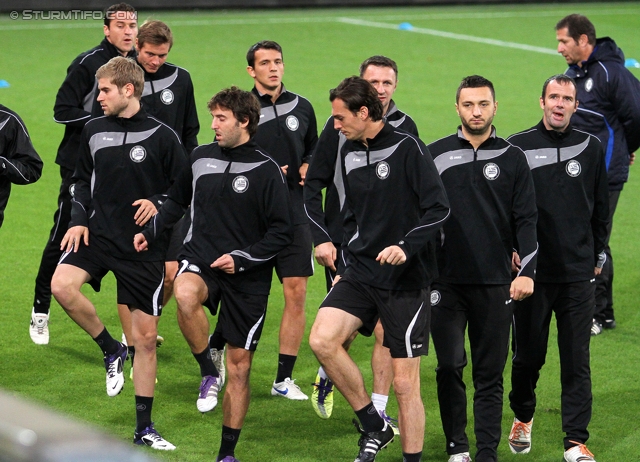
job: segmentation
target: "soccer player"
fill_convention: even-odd
[[[347,140],[340,150],[340,165],[345,192],[346,208],[345,234],[346,266],[339,264],[338,273],[341,277],[323,301],[311,331],[310,346],[331,380],[353,408],[362,426],[354,422],[361,435],[356,462],[374,461],[378,452],[394,439],[393,429],[376,410],[365,388],[362,375],[344,347],[345,342],[357,331],[370,337],[379,318],[384,329],[384,344],[390,349],[394,379],[393,383],[399,407],[399,424],[404,461],[420,462],[424,437],[424,409],[420,393],[420,356],[427,353],[429,320],[428,287],[436,272],[433,237],[449,215],[448,201],[436,169],[425,145],[417,138],[383,121],[383,106],[374,87],[361,77],[350,77],[330,92],[335,128],[340,130]]]
[[[500,439],[503,401],[503,373],[507,357],[514,301],[529,297],[533,291],[537,249],[535,196],[531,175],[523,152],[498,136],[492,123],[497,109],[493,84],[482,76],[473,75],[463,79],[456,93],[456,109],[461,121],[456,133],[431,143],[428,147],[440,175],[451,204],[451,217],[442,227],[438,248],[439,278],[432,284],[431,301],[432,314],[431,332],[437,357],[436,379],[439,404],[449,462],[470,462],[469,444],[465,429],[467,425],[467,402],[463,371],[468,362],[465,347],[465,332],[467,328],[472,360],[472,377],[475,390],[473,406],[477,452],[475,458],[476,462],[497,461],[497,450]],[[512,251],[517,244],[522,259],[517,275],[512,281]]]
[[[136,40],[136,61],[144,69],[145,83],[141,101],[146,111],[175,130],[189,153],[197,146],[197,137],[199,126],[191,77],[186,70],[165,61],[173,44],[173,36],[169,27],[161,21],[147,21],[140,26]],[[176,224],[176,231],[172,233],[165,263],[165,281],[163,305],[167,304],[172,294],[173,280],[178,269],[177,254],[186,233],[182,220]],[[126,340],[130,339],[130,320],[128,307],[119,304],[118,309]],[[128,340],[129,356],[133,362],[136,348]],[[163,341],[162,337],[158,337],[158,345]]]
[[[62,257],[51,282],[53,295],[71,318],[94,339],[103,352],[106,371],[107,395],[118,395],[124,386],[123,363],[127,356],[127,348],[112,337],[98,316],[95,307],[79,289],[87,282],[98,292],[102,278],[111,270],[117,279],[117,302],[128,306],[131,311],[132,338],[137,354],[136,366],[133,375],[135,391],[136,417],[134,443],[147,445],[155,449],[172,450],[175,446],[163,439],[154,428],[151,418],[157,365],[156,350],[157,324],[162,311],[162,291],[164,279],[164,256],[167,243],[160,240],[146,252],[137,254],[132,245],[134,236],[155,213],[170,186],[181,171],[187,169],[187,157],[179,138],[171,128],[147,114],[140,104],[144,83],[143,71],[134,61],[123,57],[115,57],[97,70],[98,100],[106,116],[89,120],[82,133],[77,166],[73,178],[75,189],[69,228],[61,242]]]
[[[272,156],[285,173],[293,210],[294,230],[294,239],[292,244],[277,255],[275,270],[283,286],[284,306],[279,335],[279,350],[277,374],[271,389],[272,395],[294,400],[304,400],[309,399],[293,381],[293,371],[305,329],[305,304],[308,279],[313,273],[312,238],[303,204],[303,187],[310,158],[317,141],[317,129],[315,113],[309,101],[303,97],[287,90],[282,82],[284,71],[283,51],[279,44],[272,41],[261,41],[251,46],[247,53],[247,71],[254,81],[253,93],[261,104],[261,114],[255,142]],[[215,335],[211,345],[216,349],[215,341]]]
[[[4,219],[4,213],[10,194],[12,184],[28,184],[36,182],[41,177],[43,163],[33,146],[25,124],[17,113],[0,104],[0,228]],[[45,323],[41,322],[35,326],[36,330],[46,328]]]
[[[589,345],[594,306],[595,276],[601,272],[605,257],[608,215],[608,198],[607,177],[603,147],[597,138],[573,127],[572,118],[578,107],[576,83],[567,75],[554,75],[544,83],[540,100],[543,118],[536,126],[510,137],[508,141],[524,150],[533,176],[537,206],[539,211],[537,230],[539,249],[535,292],[532,297],[515,304],[514,316],[511,406],[515,416],[509,439],[510,450],[517,454],[529,453],[531,446],[531,433],[536,404],[535,388],[546,356],[551,316],[555,312],[561,371],[561,395],[562,429],[566,435],[564,439],[564,459],[568,462],[593,462],[594,458],[585,445],[589,435],[587,427],[591,417],[592,403]]]
[[[216,133],[214,143],[197,147],[191,154],[191,166],[171,190],[167,201],[149,227],[135,238],[136,249],[142,250],[181,216],[183,208],[190,204],[191,226],[180,255],[180,268],[174,284],[174,291],[178,306],[178,323],[201,370],[202,380],[196,407],[203,413],[216,407],[221,384],[219,374],[212,360],[208,342],[209,324],[203,305],[215,315],[219,311],[216,335],[224,339],[227,351],[227,382],[223,402],[223,427],[217,461],[237,462],[234,453],[250,401],[249,377],[252,359],[263,329],[275,258],[293,239],[293,228],[286,180],[277,164],[253,140],[260,118],[260,105],[251,93],[232,87],[216,94],[207,105],[213,117],[212,128]]]
[[[336,268],[340,245],[343,235],[343,220],[344,190],[339,168],[339,151],[346,139],[334,126],[334,120],[331,116],[325,124],[315,149],[308,169],[304,187],[305,209],[308,217],[315,246],[315,257],[319,264],[325,267],[327,291],[331,289],[336,273]],[[365,60],[360,66],[360,76],[371,83],[376,90],[383,107],[383,120],[394,126],[418,137],[418,130],[412,118],[398,109],[392,98],[396,90],[398,81],[398,69],[395,61],[384,56],[375,55]],[[382,345],[383,336],[382,325],[378,323],[374,331],[376,340],[372,356],[372,368],[374,377],[372,399],[377,410],[397,432],[397,424],[386,413],[386,406],[392,379],[391,357],[388,348]],[[311,401],[315,411],[322,418],[330,418],[333,407],[333,384],[327,376],[324,369],[320,367],[314,385]],[[326,187],[324,209],[322,205],[322,191]]]
[[[557,50],[565,59],[569,67],[564,73],[575,80],[579,105],[572,122],[575,128],[597,136],[604,146],[609,190],[609,224],[605,246],[606,260],[602,271],[596,278],[595,310],[591,335],[599,335],[603,329],[616,328],[612,294],[614,270],[609,240],[618,199],[629,174],[629,167],[633,154],[640,146],[640,82],[625,66],[624,54],[612,39],[607,37],[597,39],[594,25],[584,15],[572,14],[562,19],[556,24]]]
[[[49,331],[48,327],[51,296],[51,280],[61,255],[60,243],[67,230],[70,218],[74,185],[72,178],[77,163],[82,129],[91,118],[103,116],[103,112],[96,99],[98,94],[95,75],[98,68],[116,56],[135,56],[134,44],[137,33],[137,12],[132,6],[125,3],[118,3],[106,9],[103,29],[105,37],[100,44],[76,57],[67,70],[67,75],[57,94],[54,109],[54,121],[65,125],[65,132],[57,153],[56,162],[60,167],[61,185],[57,202],[58,208],[54,215],[54,223],[47,243],[44,249],[35,283],[35,292],[30,325],[30,336],[35,344],[49,344]]]

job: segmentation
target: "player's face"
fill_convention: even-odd
[[[235,117],[232,111],[228,109],[217,106],[210,112],[213,118],[211,127],[216,133],[215,139],[222,148],[233,148],[245,142],[248,138],[248,133],[246,129],[248,122],[240,123]]]
[[[102,78],[98,80],[98,87],[99,93],[97,100],[100,104],[103,111],[106,116],[118,116],[129,106],[129,100],[126,95],[126,85],[121,90],[107,78]]]
[[[131,51],[135,43],[138,31],[136,13],[130,12],[117,11],[113,13],[113,19],[111,19],[109,26],[103,26],[105,35],[108,41],[112,44],[124,55]]]
[[[284,73],[284,64],[282,59],[282,55],[279,51],[270,49],[258,49],[255,53],[254,67],[248,66],[247,71],[254,79],[256,87],[260,92],[272,92],[278,90],[281,84]]]
[[[343,100],[336,98],[332,103],[332,115],[334,118],[334,128],[342,133],[348,140],[358,140],[363,141],[366,125],[364,121],[367,117],[360,111],[355,114],[348,109]]]
[[[543,123],[548,130],[555,130],[561,132],[565,131],[569,124],[571,117],[577,110],[576,90],[573,84],[560,84],[554,80],[547,85],[545,97],[540,99],[540,105],[544,112]]]
[[[397,86],[397,78],[393,69],[389,67],[382,67],[373,65],[369,65],[361,77],[373,85],[383,106],[383,113],[386,114],[388,110],[391,100]]]
[[[488,87],[480,87],[478,88],[465,88],[461,90],[458,102],[456,108],[461,120],[463,127],[471,134],[477,136],[485,134],[490,128],[497,109],[497,102],[495,102]]]
[[[556,31],[556,36],[558,43],[557,52],[561,54],[565,59],[568,65],[572,65],[579,64],[589,56],[583,58],[584,51],[580,44],[574,40],[571,36],[568,35],[568,28],[563,28]]]
[[[159,45],[155,45],[145,42],[141,48],[136,47],[138,53],[137,60],[139,64],[143,67],[146,72],[151,73],[155,73],[166,61],[169,50],[169,43]]]

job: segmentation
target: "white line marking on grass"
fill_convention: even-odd
[[[470,42],[474,42],[509,48],[519,49],[546,54],[557,54],[556,50],[518,43],[486,38],[472,36],[425,28],[414,27],[404,32],[412,32]],[[339,18],[338,20],[344,23],[361,26],[370,27],[391,29],[398,30],[398,25],[350,18]]]
[[[511,12],[480,12],[458,13],[443,13],[421,14],[414,15],[409,13],[404,15],[385,15],[384,19],[390,21],[404,21],[409,19],[414,20],[438,20],[461,19],[491,19],[514,18],[556,17],[561,18],[563,15],[562,11],[539,11]],[[600,10],[584,11],[580,13],[587,16],[606,16],[629,15],[638,13],[637,9],[629,8],[631,9],[608,10],[604,9]],[[363,15],[364,18],[370,15]]]

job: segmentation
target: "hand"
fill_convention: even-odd
[[[136,225],[142,226],[148,222],[151,218],[157,214],[157,210],[154,204],[150,201],[146,199],[140,199],[135,201],[132,205],[135,206],[140,206],[133,218],[136,220]]]
[[[393,245],[382,250],[377,256],[376,261],[380,261],[380,265],[388,264],[393,265],[400,265],[406,262],[406,256],[403,250],[399,246]]]
[[[633,152],[631,153],[630,154],[629,164],[630,166],[634,164],[635,160],[635,152]]]
[[[602,272],[602,268],[596,267],[595,266],[594,272],[595,276],[597,276],[601,274]]]
[[[517,252],[514,251],[512,255],[512,272],[518,272],[520,269],[521,265],[521,261],[519,256]]]
[[[337,258],[337,252],[336,248],[333,243],[329,242],[325,242],[315,247],[315,257],[318,263],[323,266],[327,267],[333,271],[336,271],[335,262]]]
[[[81,237],[82,238],[86,247],[89,245],[89,232],[88,227],[82,226],[75,226],[68,229],[61,242],[60,249],[61,251],[68,252],[73,249],[75,254],[78,250]]]
[[[304,186],[306,175],[309,165],[308,163],[302,163],[299,169],[299,173],[301,178],[301,181],[298,183],[302,186]]]
[[[146,251],[148,250],[148,243],[145,237],[142,233],[139,233],[134,236],[134,240],[133,241],[134,247],[137,252]]]
[[[518,301],[522,300],[532,295],[534,288],[534,281],[530,277],[524,276],[520,276],[515,278],[512,282],[510,289],[510,296],[513,300]]]
[[[288,169],[288,165],[283,165],[285,166],[281,166],[281,170],[286,177]]]
[[[228,274],[235,274],[235,264],[233,258],[228,254],[224,254],[215,261],[209,266],[212,268],[217,268]]]

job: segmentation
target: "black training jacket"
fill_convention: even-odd
[[[198,144],[197,137],[199,130],[199,124],[195,102],[193,85],[189,72],[184,69],[169,63],[164,63],[156,73],[149,73],[145,71],[145,79],[142,102],[146,111],[168,125],[176,131],[189,154]]]
[[[594,278],[594,267],[603,265],[605,256],[604,251],[607,232],[608,210],[608,190],[603,148],[599,140],[593,136],[569,126],[565,132],[548,131],[542,122],[528,130],[513,135],[507,140],[522,149],[525,153],[533,176],[538,212],[537,237],[539,244],[536,280],[540,282],[557,283],[584,281]]]
[[[58,123],[65,125],[65,133],[59,146],[55,162],[60,165],[70,170],[74,170],[78,156],[81,134],[84,125],[93,117],[98,117],[104,114],[97,100],[98,92],[95,74],[99,68],[113,58],[121,55],[117,48],[104,38],[100,44],[76,57],[67,70],[67,75],[57,94],[54,109],[54,120]],[[135,58],[135,49],[128,53],[128,58]]]
[[[187,155],[176,133],[168,126],[142,110],[130,118],[112,117],[99,117],[88,122],[83,130],[78,162],[74,175],[75,187],[73,193],[70,227],[80,225],[89,227],[89,245],[95,245],[117,258],[141,261],[164,261],[166,235],[147,251],[138,253],[133,246],[133,236],[144,229],[135,224],[134,216],[138,208],[131,205],[137,199],[150,199],[158,208],[166,198],[166,193],[181,172],[188,168]]]
[[[441,181],[426,146],[417,138],[386,123],[381,130],[373,139],[368,139],[368,146],[356,141],[346,141],[341,150],[341,166],[346,198],[344,247],[348,247],[345,253],[347,269],[341,268],[345,262],[340,262],[338,272],[352,277],[362,283],[385,290],[414,290],[426,288],[437,275],[434,246],[434,236],[449,216],[449,204]],[[381,265],[375,259],[383,249],[393,245],[399,246],[408,258],[403,265]]]
[[[43,163],[33,146],[26,127],[24,123],[17,113],[0,104],[0,228],[4,218],[4,213],[11,191],[11,184],[26,184],[33,183],[39,179],[42,173]]]
[[[312,106],[308,100],[301,96],[286,90],[283,83],[281,93],[274,104],[268,94],[261,95],[255,87],[251,90],[261,103],[261,114],[257,133],[254,138],[255,142],[268,153],[281,166],[288,165],[286,177],[292,203],[294,224],[307,224],[307,219],[304,212],[303,199],[303,187],[299,184],[301,180],[299,170],[302,163],[309,163],[318,138],[316,117]]]
[[[217,142],[200,146],[190,154],[191,168],[186,170],[169,192],[169,198],[143,233],[150,242],[179,219],[185,207],[190,204],[191,223],[180,256],[194,258],[209,265],[224,254],[230,254],[234,260],[236,272],[230,275],[220,271],[220,276],[227,279],[239,292],[258,294],[269,294],[275,256],[293,241],[293,228],[289,196],[284,175],[276,162],[261,149],[254,141],[250,141],[232,149],[221,148]]]
[[[345,198],[340,165],[339,152],[346,139],[340,132],[334,128],[334,117],[329,117],[320,135],[309,166],[303,190],[305,205],[305,211],[309,220],[313,241],[315,246],[326,242],[341,243],[343,238],[343,228],[344,216],[342,212]],[[394,127],[400,129],[418,137],[418,131],[416,125],[411,117],[399,110],[392,100],[384,120]],[[322,191],[326,187],[324,209],[322,203]]]
[[[428,146],[441,177],[451,204],[451,216],[442,228],[438,250],[440,281],[459,284],[511,284],[511,263],[513,250],[516,246],[522,261],[519,275],[535,278],[537,250],[536,229],[537,215],[533,182],[526,158],[521,150],[495,134],[495,128],[492,128],[491,136],[476,150],[464,136],[460,127],[457,133],[433,142]]]

